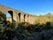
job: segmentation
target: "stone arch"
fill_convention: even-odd
[[[20,16],[21,18],[21,13],[18,13],[19,20],[21,19]]]
[[[26,14],[24,14],[24,21],[25,23]]]
[[[13,23],[13,11],[9,10],[8,12],[7,10],[7,14],[9,14],[12,20]]]

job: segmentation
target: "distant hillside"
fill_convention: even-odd
[[[48,14],[50,13],[47,14],[42,16],[41,14],[41,16],[37,16],[37,18],[35,22],[40,23],[52,22],[53,22],[53,14]]]

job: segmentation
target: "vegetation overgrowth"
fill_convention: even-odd
[[[37,23],[37,24],[30,24],[26,22],[22,22],[22,23],[17,23],[19,25],[16,27],[16,25],[13,25],[14,24],[8,21],[4,21],[4,19],[2,19],[2,17],[0,17],[1,19],[0,19],[0,40],[53,40],[53,25],[52,25],[52,22],[48,22],[46,24],[40,24],[40,23]],[[2,23],[4,23],[3,26]],[[1,13],[1,12],[0,12]],[[1,14],[0,15],[1,15]],[[3,21],[2,20],[3,20]],[[2,21],[2,22],[1,21]]]

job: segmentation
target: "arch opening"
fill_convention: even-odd
[[[6,20],[12,22],[13,20],[13,10],[12,12],[11,10],[7,12],[6,15]]]
[[[11,16],[12,18],[13,16],[13,11],[9,10],[11,11],[8,11],[8,12]]]
[[[20,20],[21,14],[22,13],[18,13],[19,20]]]
[[[26,13],[25,15],[24,13],[24,23],[25,21]]]

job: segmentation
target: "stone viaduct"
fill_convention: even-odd
[[[35,21],[35,16],[33,15],[28,14],[21,11],[16,10],[2,5],[0,5],[0,11],[5,14],[8,13],[12,16],[10,17],[13,17],[13,20],[16,22],[20,22],[18,21],[23,22],[29,22],[27,23],[33,24]]]

